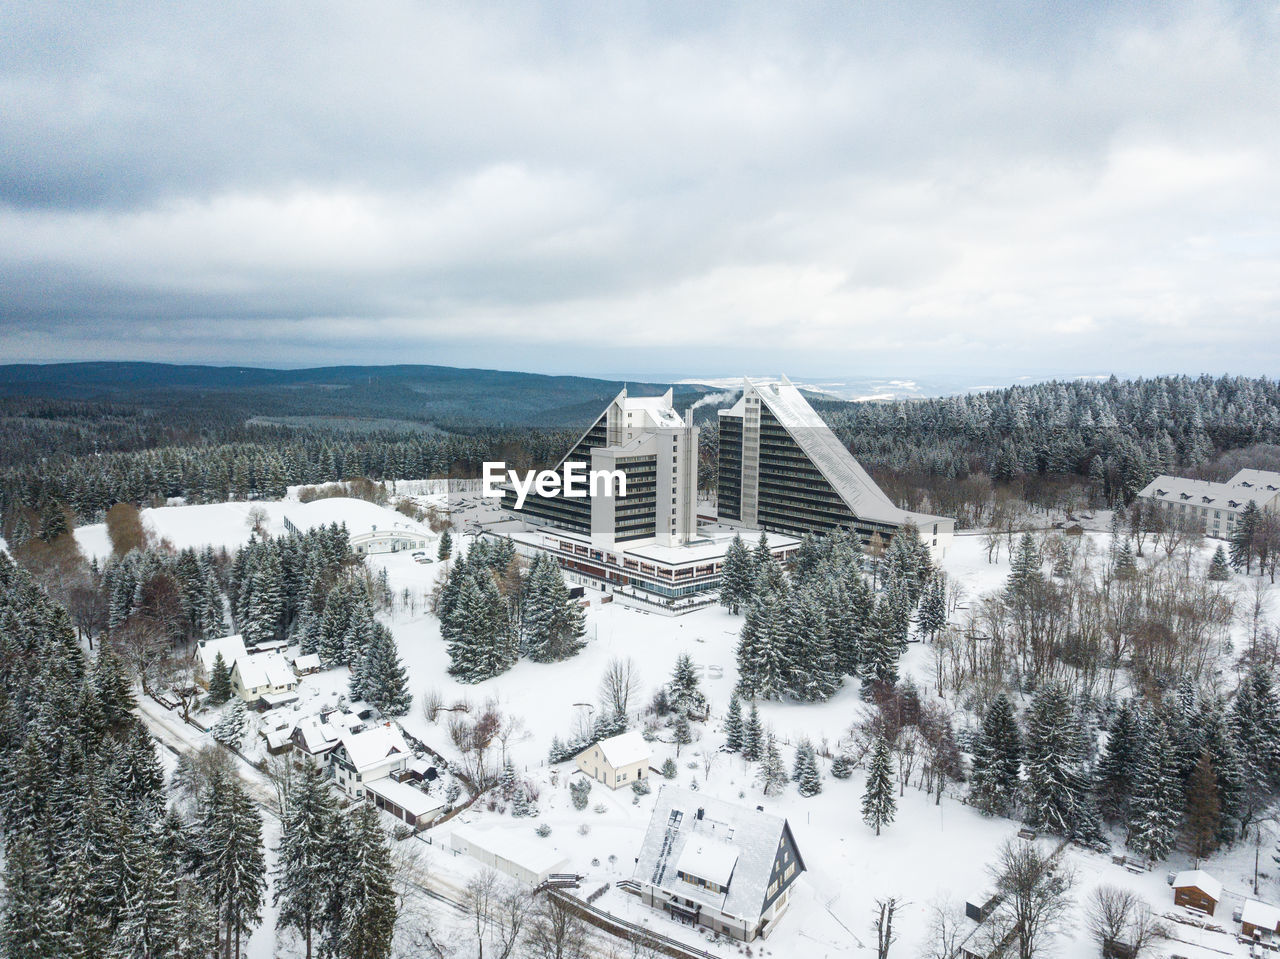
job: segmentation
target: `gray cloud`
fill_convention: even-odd
[[[12,360],[105,357],[276,363],[432,361],[569,371],[729,372],[785,364],[799,374],[1094,369],[1274,372],[1280,350],[1271,331],[1280,301],[1280,4],[960,4],[456,5],[404,3],[365,5],[201,5],[10,5],[0,10],[8,54],[0,66],[0,353]]]

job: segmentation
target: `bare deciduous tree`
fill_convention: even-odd
[[[898,936],[892,927],[896,911],[901,903],[896,897],[889,897],[885,899],[876,899],[875,904],[873,926],[877,939],[877,959],[887,959],[892,944],[897,941]]]
[[[1088,900],[1086,915],[1089,931],[1100,947],[1105,959],[1138,959],[1143,950],[1154,940],[1164,935],[1163,929],[1156,919],[1148,903],[1133,891],[1111,885],[1103,885],[1096,888]]]
[[[631,698],[637,694],[639,686],[638,666],[632,658],[623,659],[615,657],[609,663],[601,680],[600,693],[604,706],[614,714],[627,715]]]
[[[547,894],[539,898],[535,909],[530,919],[525,939],[525,947],[530,959],[582,959],[586,955],[587,939],[587,930],[582,920],[558,899]]]
[[[941,899],[932,903],[929,908],[929,926],[924,946],[922,950],[922,959],[953,959],[958,953],[959,946],[965,937],[966,927],[964,914],[958,905],[948,900]]]
[[[1066,917],[1072,902],[1069,891],[1074,883],[1074,874],[1055,857],[1033,842],[1012,839],[1006,841],[1000,850],[997,861],[989,869],[1003,900],[998,911],[1004,914],[1015,937],[1019,959],[1035,959]]]

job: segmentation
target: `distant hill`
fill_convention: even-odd
[[[93,362],[0,366],[0,397],[101,403],[162,409],[169,407],[209,407],[250,417],[314,418],[314,426],[340,422],[344,418],[427,423],[446,429],[488,426],[571,426],[589,421],[625,384],[619,381],[490,370],[421,365],[362,367],[328,367],[296,370],[147,363]],[[677,407],[683,408],[713,390],[699,385],[682,384],[675,386]],[[636,395],[659,395],[671,384],[655,383],[626,383]]]

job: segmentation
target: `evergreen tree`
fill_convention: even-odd
[[[0,950],[7,959],[43,959],[64,954],[65,937],[59,899],[50,867],[28,836],[20,834],[6,842],[4,873],[5,896],[0,923]]]
[[[805,738],[797,747],[792,779],[796,782],[801,796],[808,797],[816,795],[821,792],[821,775],[816,753],[813,745]]]
[[[1221,827],[1221,811],[1218,793],[1217,777],[1209,751],[1203,750],[1187,785],[1183,836],[1187,852],[1197,861],[1210,856],[1217,846]]]
[[[1117,578],[1128,579],[1136,575],[1137,569],[1136,559],[1132,548],[1128,540],[1124,540],[1116,554],[1114,569]]]
[[[682,747],[689,744],[693,741],[692,732],[687,714],[682,713],[678,713],[673,724],[673,741],[676,746],[676,754],[678,757]]]
[[[266,884],[261,821],[248,794],[234,777],[220,775],[212,778],[201,797],[198,837],[201,858],[200,875],[209,896],[216,906],[224,944],[234,941],[234,955],[239,955],[242,935],[251,931],[258,922]]]
[[[940,572],[930,579],[922,595],[918,619],[918,627],[921,633],[932,640],[946,628],[948,621],[945,596],[945,580]]]
[[[295,930],[305,942],[306,959],[311,959],[314,938],[322,932],[327,900],[326,887],[334,866],[329,860],[336,815],[325,778],[313,763],[303,763],[297,782],[290,791],[277,854],[273,903],[278,909],[276,928]]]
[[[785,786],[788,779],[786,770],[779,751],[773,731],[769,731],[766,735],[758,775],[762,790],[766,796],[773,796],[780,792]]]
[[[65,510],[62,504],[52,499],[48,499],[42,507],[40,522],[40,539],[47,543],[51,543],[69,532]]]
[[[850,778],[853,771],[853,764],[850,758],[845,754],[841,753],[832,761],[831,773],[834,778],[842,780]]]
[[[93,685],[95,697],[105,722],[110,726],[119,727],[130,718],[137,705],[129,680],[116,654],[108,646],[100,647],[93,671]]]
[[[351,674],[350,693],[352,700],[365,700],[385,715],[400,716],[408,712],[412,699],[405,670],[401,662],[395,640],[389,630],[380,623],[374,623],[370,633],[370,639],[357,668]]]
[[[1134,776],[1143,749],[1144,735],[1140,710],[1135,708],[1132,700],[1125,700],[1119,707],[1108,731],[1107,741],[1099,763],[1096,782],[1101,813],[1109,822],[1128,822],[1128,802],[1134,791]]]
[[[778,590],[769,585],[766,575],[762,572],[756,598],[748,608],[737,650],[739,674],[738,692],[748,699],[778,699],[784,691],[788,668],[786,657],[788,648],[786,588],[784,583]]]
[[[213,727],[211,733],[214,739],[221,744],[234,749],[239,749],[243,742],[246,729],[246,720],[244,702],[237,698]]]
[[[178,885],[177,862],[163,860],[152,843],[145,841],[134,841],[130,845],[122,899],[125,904],[120,916],[111,947],[112,957],[148,957],[173,955],[182,934],[183,919]]]
[[[891,686],[896,684],[898,679],[898,662],[901,652],[898,629],[897,615],[889,598],[883,597],[874,607],[867,626],[860,658],[864,680],[883,683]]]
[[[330,900],[326,918],[327,922],[326,953],[345,959],[387,959],[391,956],[392,940],[397,914],[396,894],[392,882],[394,871],[389,847],[379,822],[377,809],[367,803],[361,803],[350,814],[339,819],[339,827],[332,853],[338,867],[330,888]]]
[[[442,530],[440,535],[437,553],[437,559],[442,562],[448,561],[451,557],[453,548],[452,537],[448,528]]]
[[[755,761],[760,759],[764,740],[763,731],[757,705],[753,702],[743,729],[741,756],[748,761]]]
[[[736,533],[726,550],[721,573],[720,603],[736,615],[751,599],[753,579],[752,557]]]
[[[1019,792],[1022,746],[1020,733],[1009,699],[1002,692],[987,710],[974,744],[973,763],[969,801],[987,815],[1009,815],[1016,804]]]
[[[678,714],[686,716],[703,716],[707,708],[706,699],[700,688],[700,682],[696,668],[690,656],[686,653],[682,653],[677,656],[671,679],[667,685],[668,699],[673,710]]]
[[[820,598],[815,588],[805,587],[794,592],[787,614],[786,626],[788,641],[783,660],[785,665],[784,688],[793,697],[803,702],[816,702],[828,700],[840,687],[842,680],[836,651]]]
[[[212,705],[223,705],[229,700],[233,692],[230,672],[220,650],[216,655],[212,668],[208,687],[209,701]]]
[[[1026,779],[1024,789],[1028,823],[1034,828],[1043,828],[1066,837],[1091,838],[1096,829],[1088,791],[1089,777],[1079,766],[1077,736],[1078,728],[1069,699],[1061,686],[1049,684],[1037,691],[1028,713],[1025,752]]]
[[[896,801],[890,744],[884,737],[879,737],[872,750],[862,804],[862,817],[864,822],[875,830],[875,834],[879,837],[882,827],[893,821],[896,811]]]
[[[729,752],[739,752],[743,749],[744,731],[744,726],[740,699],[736,691],[731,694],[724,725],[724,729],[726,741],[725,746]]]
[[[470,571],[459,592],[455,609],[450,616],[453,625],[448,646],[450,660],[449,673],[463,682],[476,683],[500,674],[514,665],[518,651],[510,626],[508,614],[492,576],[483,570],[475,569]]]
[[[1144,725],[1145,734],[1133,779],[1133,792],[1129,805],[1129,845],[1152,860],[1163,860],[1174,847],[1183,803],[1177,765],[1177,758],[1171,742],[1167,725],[1162,716],[1157,715]]]
[[[561,661],[574,655],[584,646],[585,612],[576,600],[571,597],[558,565],[548,555],[540,554],[534,561],[528,580],[523,607],[523,622],[527,655],[534,662],[550,662]]]
[[[1242,758],[1244,777],[1242,794],[1244,807],[1254,810],[1262,808],[1269,800],[1280,779],[1280,708],[1270,672],[1259,664],[1251,670],[1237,690],[1232,706],[1230,719],[1238,754]]]
[[[1246,783],[1245,772],[1231,727],[1218,701],[1208,701],[1202,705],[1197,727],[1201,730],[1203,749],[1209,753],[1215,774],[1219,807],[1219,826],[1216,839],[1218,844],[1230,843],[1234,837],[1237,822],[1242,819],[1246,802]]]
[[[1237,570],[1243,569],[1250,574],[1254,553],[1254,544],[1261,522],[1261,513],[1255,500],[1250,500],[1238,516],[1236,524],[1229,537],[1230,557],[1231,566]]]
[[[1230,568],[1225,550],[1220,543],[1214,553],[1208,570],[1207,577],[1210,581],[1223,582],[1230,580]]]

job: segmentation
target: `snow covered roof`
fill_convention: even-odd
[[[303,654],[295,657],[293,662],[295,670],[299,672],[307,670],[319,670],[321,667],[321,662],[318,654]]]
[[[1139,493],[1140,497],[1165,502],[1184,503],[1217,509],[1239,510],[1252,500],[1264,507],[1280,494],[1280,473],[1243,469],[1226,482],[1217,482],[1165,475],[1158,476]]]
[[[651,748],[639,731],[632,730],[600,741],[597,745],[607,762],[615,769],[643,761],[647,762],[651,754]]]
[[[297,737],[301,739],[303,748],[309,753],[314,754],[326,752],[337,746],[340,740],[341,730],[337,727],[316,717],[311,717],[300,722],[296,728]]]
[[[365,783],[367,791],[393,803],[416,818],[443,807],[444,801],[410,785],[387,778],[383,778]]]
[[[1175,889],[1190,887],[1195,887],[1210,897],[1216,902],[1221,900],[1222,888],[1221,882],[1203,870],[1186,870],[1176,875],[1172,884]]]
[[[241,685],[248,691],[268,687],[284,687],[296,684],[297,680],[293,670],[280,654],[274,652],[263,655],[243,655],[237,660],[234,670],[239,673]]]
[[[343,731],[340,735],[340,741],[352,765],[359,771],[381,764],[389,755],[398,754],[408,756],[411,752],[398,726],[389,723],[358,732]]]
[[[1280,926],[1280,908],[1254,899],[1250,899],[1245,902],[1241,914],[1241,922],[1276,932]]]
[[[246,655],[246,651],[241,634],[237,634],[230,636],[199,641],[198,650],[202,665],[207,674],[211,674],[218,653],[221,652],[224,661],[229,671],[238,660]]]
[[[738,858],[737,848],[727,842],[695,835],[686,845],[677,862],[676,868],[678,872],[704,879],[723,887],[728,887]]]
[[[721,415],[740,417],[744,415],[748,398],[757,398],[788,432],[854,514],[859,518],[898,526],[910,520],[920,525],[946,518],[911,513],[895,506],[793,384],[784,375],[779,382],[744,377],[744,392],[735,405]]]
[[[762,910],[773,866],[788,829],[786,819],[674,786],[665,786],[660,790],[637,860],[635,875],[637,881],[661,887],[682,897],[703,902],[727,914],[742,918],[757,918]],[[720,895],[677,878],[680,870],[696,875],[699,868],[714,872],[717,876],[698,876],[728,886],[728,892]],[[691,849],[688,870],[684,869],[686,851]],[[804,871],[803,861],[798,861],[799,870]]]
[[[539,875],[563,870],[567,863],[567,857],[555,843],[537,836],[532,828],[495,822],[464,824],[458,826],[451,832],[451,844],[454,849],[459,849],[458,841],[505,859],[530,872]]]

